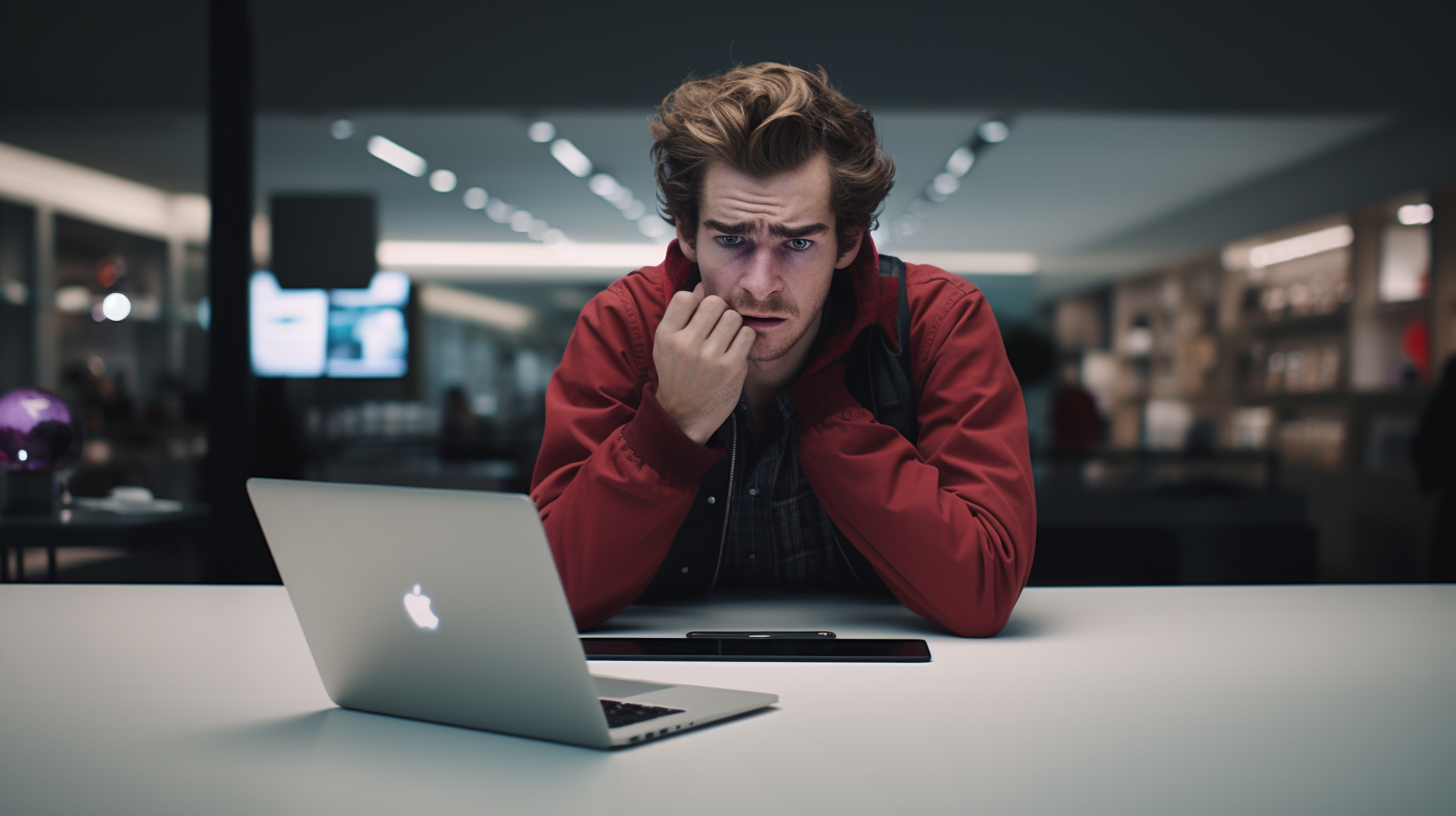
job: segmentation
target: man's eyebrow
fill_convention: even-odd
[[[804,226],[792,228],[777,224],[773,224],[769,226],[770,233],[776,236],[791,239],[805,237],[829,231],[828,226],[822,223],[816,223]]]
[[[821,222],[799,227],[789,227],[778,224],[769,224],[768,231],[774,236],[791,239],[805,237],[829,231],[829,227]],[[721,233],[732,235],[741,235],[751,231],[754,225],[750,222],[726,223],[710,219],[706,219],[702,222],[704,226]]]
[[[741,222],[729,224],[710,219],[702,221],[704,225],[713,230],[731,235],[740,235],[749,231],[753,225],[749,222]]]

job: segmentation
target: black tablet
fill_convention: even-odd
[[[587,660],[636,660],[814,662],[930,662],[931,656],[926,641],[917,639],[795,638],[765,638],[761,639],[697,637],[687,638],[657,637],[582,637],[581,641]]]

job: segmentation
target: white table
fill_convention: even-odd
[[[830,628],[845,636],[916,636],[930,641],[933,663],[883,665],[821,664],[592,663],[599,673],[774,691],[782,697],[776,709],[620,752],[597,751],[336,709],[325,696],[284,590],[274,587],[0,585],[0,814],[384,813],[429,816],[452,813],[1123,814],[1448,814],[1456,811],[1456,586],[1041,588],[1026,591],[1005,633],[991,640],[962,640],[938,634],[896,606],[822,601],[751,601],[628,610],[604,631],[677,635],[691,628]]]

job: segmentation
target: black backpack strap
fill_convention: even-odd
[[[898,351],[891,351],[883,330],[872,326],[860,334],[847,357],[846,385],[859,402],[872,412],[878,422],[893,427],[912,443],[917,440],[916,402],[911,383],[910,315],[904,262],[892,256],[880,255],[879,277],[898,277],[899,298],[897,324]]]
[[[879,277],[897,276],[899,293],[896,331],[898,350],[891,350],[885,330],[878,326],[871,326],[861,333],[846,356],[846,385],[854,397],[873,414],[877,422],[892,427],[913,444],[918,436],[915,395],[911,387],[911,368],[910,315],[904,262],[892,256],[880,255]],[[836,527],[836,539],[853,575],[866,589],[886,595],[891,594],[866,557],[855,548]]]
[[[911,371],[910,336],[911,319],[908,301],[907,276],[904,264],[899,258],[891,256],[881,256],[881,276],[883,277],[887,261],[898,279],[899,293],[897,322],[898,350],[895,355],[896,360],[908,380]]]

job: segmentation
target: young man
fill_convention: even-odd
[[[1002,628],[1030,572],[1036,517],[1023,404],[989,307],[977,288],[932,266],[906,265],[910,320],[910,382],[917,414],[913,443],[859,403],[846,385],[846,355],[862,332],[883,332],[894,347],[900,280],[883,276],[868,232],[893,180],[893,163],[881,152],[870,115],[831,88],[825,75],[766,63],[683,84],[664,100],[652,125],[657,179],[677,236],[661,265],[636,271],[615,283],[585,306],[546,396],[546,429],[531,488],[578,626],[594,626],[639,598],[702,595],[716,587],[890,590],[907,608],[960,635],[993,635]]]

